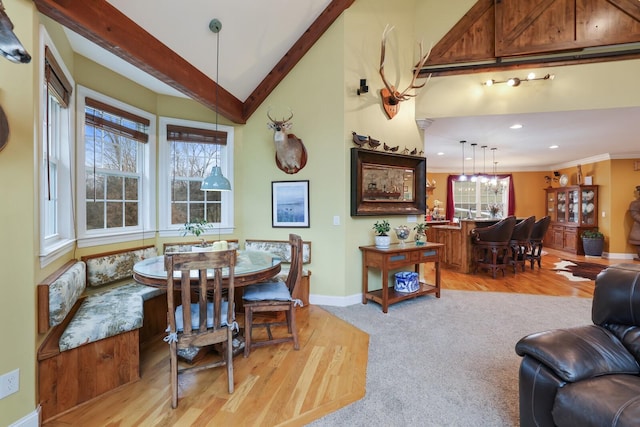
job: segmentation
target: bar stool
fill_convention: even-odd
[[[473,252],[473,271],[474,275],[478,269],[485,269],[491,272],[494,279],[496,276],[496,271],[501,270],[504,276],[505,268],[510,265],[511,254],[510,239],[517,219],[513,216],[509,216],[495,224],[487,227],[476,228],[471,231],[471,236]]]
[[[535,221],[535,216],[531,216],[515,224],[510,241],[511,250],[512,252],[510,261],[513,267],[514,274],[516,273],[518,264],[524,273],[527,258],[531,248],[530,239]]]
[[[531,265],[531,269],[534,269],[534,264],[537,262],[539,268],[541,268],[541,259],[543,244],[543,240],[551,221],[551,216],[546,216],[534,223],[534,224],[530,238],[530,243],[531,249],[527,257]]]

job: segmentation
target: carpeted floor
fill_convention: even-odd
[[[372,303],[365,305],[359,304],[347,307],[322,307],[370,334],[369,361],[367,371],[367,392],[363,399],[310,424],[315,427],[336,426],[518,426],[518,373],[520,357],[515,354],[514,347],[517,341],[527,334],[553,328],[577,326],[591,323],[591,299],[570,297],[556,297],[486,292],[443,290],[441,299],[426,296],[392,305],[388,314],[383,314],[379,305]]]

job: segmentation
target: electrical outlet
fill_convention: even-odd
[[[5,374],[0,377],[0,399],[19,391],[19,368]]]

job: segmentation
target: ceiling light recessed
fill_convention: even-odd
[[[556,149],[560,146],[556,145],[552,145],[548,147],[551,149]]]
[[[438,152],[437,154],[438,156],[442,156],[446,153],[442,152]]]
[[[512,124],[514,125],[510,126],[510,129],[520,129],[524,126],[521,124]]]

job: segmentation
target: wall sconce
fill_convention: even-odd
[[[358,90],[357,88],[357,95],[362,95],[360,94],[368,93],[369,88],[368,88],[367,84],[366,79],[360,79],[360,86]]]
[[[534,73],[530,73],[527,77],[522,79],[517,77],[514,77],[507,80],[501,81],[497,81],[493,79],[488,80],[482,83],[483,85],[487,86],[491,86],[495,84],[500,84],[505,83],[510,86],[515,87],[519,86],[523,82],[533,81],[538,80],[553,80],[556,76],[552,74],[547,74],[542,77],[536,77]]]

